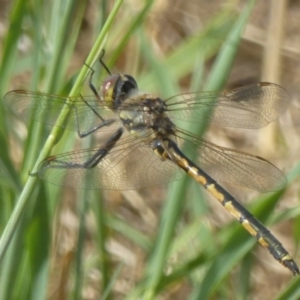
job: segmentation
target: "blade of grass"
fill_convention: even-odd
[[[295,277],[286,288],[287,289],[283,290],[279,295],[278,294],[274,300],[287,300],[285,299],[292,300],[298,300],[300,297],[300,278],[299,275],[296,279]]]
[[[219,286],[222,281],[239,261],[256,245],[255,239],[246,233],[244,229],[237,226],[232,235],[226,239],[226,243],[222,251],[218,255],[213,262],[202,281],[200,286],[195,290],[191,299],[209,299]],[[254,215],[263,222],[266,222],[273,211],[277,203],[281,198],[283,191],[281,191],[266,197],[258,203],[256,208],[252,210]]]
[[[63,19],[59,15],[55,17],[60,19],[58,20],[53,20],[50,24],[60,24],[55,37],[53,36],[54,41],[53,51],[51,54],[47,54],[48,58],[45,66],[47,71],[45,92],[50,92],[55,95],[61,87],[62,77],[65,76],[66,70],[69,63],[69,58],[74,50],[83,15],[85,8],[85,2],[79,1],[78,5],[76,1],[68,1],[68,6],[64,9],[66,10],[63,14]],[[45,136],[46,129],[46,125],[42,123],[38,124],[33,120],[31,120],[29,134],[26,141],[28,146],[25,149],[25,155],[23,169],[23,177],[27,177],[28,170],[30,170],[36,159],[42,145],[41,138]],[[37,45],[38,49],[43,49],[42,45]],[[37,35],[37,44],[40,40]],[[38,58],[34,57],[32,58],[35,60]]]
[[[30,275],[31,279],[31,283],[29,291],[32,299],[46,299],[50,262],[48,256],[51,242],[50,235],[51,235],[49,225],[49,209],[46,202],[41,201],[37,201],[32,214],[25,227],[26,231],[26,247],[24,247],[24,252],[28,258],[29,267],[25,269],[25,273],[29,269],[31,270]],[[40,188],[37,197],[40,199],[47,199],[46,188]],[[26,287],[23,282],[24,280],[24,276],[20,276],[20,280],[23,285],[23,287],[19,289],[19,299],[22,299],[22,292]]]
[[[110,299],[110,294],[117,279],[120,274],[121,271],[123,266],[121,263],[116,270],[114,272],[113,276],[111,278],[109,283],[103,293],[101,299],[104,300]]]
[[[155,56],[151,47],[149,43],[146,38],[146,32],[140,29],[139,35],[141,42],[141,49],[144,57],[146,61],[150,64],[153,71],[154,76],[159,85],[159,90],[162,91],[161,97],[164,97],[168,95],[174,95],[179,93],[179,90],[177,86],[176,81],[172,73],[169,68],[164,65],[164,62],[158,60]]]
[[[11,186],[9,187],[15,189],[13,190],[21,191],[22,187],[18,173],[15,168],[11,160],[7,151],[8,149],[4,146],[0,148],[0,167],[1,173],[0,175],[4,176],[5,174],[6,179]],[[0,144],[3,145],[7,145],[9,144],[7,138],[0,131]],[[0,185],[5,184],[3,180]]]
[[[1,61],[0,74],[1,78],[0,83],[0,96],[2,100],[5,89],[6,90],[8,85],[9,79],[13,71],[13,62],[15,61],[17,52],[17,45],[20,35],[22,31],[22,25],[23,19],[27,12],[27,5],[26,1],[16,0],[11,5],[11,11],[9,19],[10,25],[5,38],[2,57]],[[11,162],[8,158],[9,157],[8,146],[8,135],[7,124],[5,121],[5,113],[3,105],[0,105],[1,139],[1,164],[3,165],[1,169],[5,172],[6,176],[8,176],[13,180],[11,181],[19,190],[20,186],[19,178],[16,178],[16,172]]]
[[[109,215],[106,212],[105,222],[107,227],[108,227],[120,233],[137,245],[148,252],[150,251],[152,244],[152,242],[151,237],[148,236],[144,233],[132,227],[127,221],[119,219],[117,216],[113,216]]]
[[[237,228],[230,236],[226,238],[227,242],[223,250],[218,254],[211,267],[206,274],[206,276],[202,282],[200,290],[194,294],[194,299],[203,299],[210,298],[219,286],[221,282],[230,272],[235,264],[237,264],[241,258],[251,251],[256,244],[254,239],[247,235],[242,228]],[[280,192],[264,197],[255,203],[255,204],[251,210],[258,219],[267,224],[274,224],[274,220],[280,220],[273,217],[273,212],[276,205],[281,199],[284,191],[280,191]],[[289,183],[290,184],[300,176],[300,169],[298,164],[288,175]],[[293,293],[293,287],[291,286],[286,288],[283,294]],[[286,297],[281,299],[287,299]]]
[[[169,191],[166,204],[163,212],[163,216],[155,251],[150,261],[147,272],[148,278],[147,287],[144,295],[144,299],[154,299],[156,296],[156,290],[162,276],[165,263],[169,248],[170,243],[176,223],[183,206],[183,202],[182,200],[186,194],[188,180],[186,175],[185,178],[174,185]],[[218,57],[213,69],[211,76],[206,87],[212,89],[220,89],[225,82],[230,70],[232,62],[235,56],[237,47],[242,33],[255,2],[253,0],[248,2],[248,5],[237,21],[224,46]],[[206,128],[198,128],[198,133],[203,133]]]
[[[96,237],[97,249],[99,253],[99,259],[98,259],[102,277],[102,290],[107,292],[106,299],[110,299],[109,291],[111,290],[112,278],[112,259],[109,252],[106,248],[106,243],[108,239],[109,235],[107,224],[107,212],[105,211],[105,207],[103,199],[103,195],[98,192],[96,194],[94,190],[94,195],[92,203],[93,211],[94,212],[97,224],[97,232]],[[115,275],[119,272],[117,271]]]
[[[0,242],[0,263],[3,258],[5,252],[8,246],[15,229],[30,199],[33,190],[36,184],[37,178],[35,177],[29,177],[29,178],[21,194],[18,202],[14,210],[8,223],[3,232]],[[98,57],[105,37],[123,1],[121,0],[117,0],[115,4],[112,11],[108,18],[93,47],[85,63],[90,66],[94,64]],[[41,151],[33,170],[36,170],[40,161],[49,155],[53,145],[57,142],[57,138],[60,134],[61,129],[59,127],[55,127],[46,142],[44,147]],[[88,67],[84,66],[81,70],[75,83],[69,95],[70,97],[78,94],[80,88],[89,71],[90,71]],[[58,126],[64,122],[67,117],[67,110],[64,110],[64,113],[61,114],[57,122]]]
[[[10,264],[6,264],[7,273],[19,274],[13,280],[11,284],[6,285],[7,290],[13,290],[14,294],[9,298],[21,298],[25,295],[19,294],[26,290],[32,297],[41,299],[45,298],[48,282],[49,263],[48,254],[48,250],[50,242],[48,223],[50,219],[50,214],[47,208],[47,195],[40,189],[38,193],[31,200],[34,205],[28,206],[29,210],[33,209],[33,213],[30,218],[26,218],[23,226],[19,226],[16,231],[21,241],[24,245],[21,257],[21,263],[17,264],[12,259]],[[32,82],[33,88],[36,89],[41,78],[40,74],[46,62],[51,65],[55,56],[51,55],[53,53],[62,52],[60,44],[56,42],[60,40],[58,36],[53,37],[53,52],[49,52],[46,60],[41,59],[44,48],[45,50],[40,30],[33,30],[33,37],[35,48],[32,63],[33,74]],[[37,126],[32,122],[26,142],[23,161],[23,169],[32,164],[31,159],[36,159],[41,144],[40,140],[44,131],[43,126]],[[62,2],[57,0],[50,3],[46,3],[46,7],[40,2],[30,2],[27,18],[31,18],[36,28],[43,28],[43,10],[52,6],[56,6]],[[65,7],[68,12],[62,16],[56,15],[56,22],[50,23],[50,27],[57,26],[61,29],[55,33],[58,35],[62,34],[62,26],[59,25],[67,26],[67,19],[72,20],[74,25],[77,19],[73,14],[71,8],[75,1],[68,1]],[[72,26],[72,30],[68,29],[68,42],[63,49],[66,54],[70,53],[74,51],[74,42],[70,43],[71,39],[77,40],[76,26]],[[65,72],[66,64],[58,64],[57,72],[60,68],[60,73]],[[9,250],[14,252],[14,247],[10,247]],[[37,199],[43,199],[44,201],[33,201]],[[26,273],[29,274],[24,281],[24,277]],[[79,11],[82,7],[78,6]],[[79,27],[77,25],[77,33]],[[26,241],[24,239],[29,236]]]
[[[206,27],[193,35],[176,47],[173,52],[166,57],[164,61],[160,61],[166,69],[168,69],[173,78],[178,80],[189,74],[190,70],[194,67],[199,55],[205,60],[211,58],[219,49],[234,25],[233,21],[238,16],[230,10],[226,10],[220,12]],[[150,70],[140,75],[139,83],[140,87],[147,87],[148,90],[152,90],[155,88],[159,88],[160,84],[155,77],[156,72]]]
[[[132,35],[135,30],[139,29],[145,17],[149,11],[154,2],[154,0],[146,0],[145,5],[140,13],[136,14],[136,16],[131,23],[129,29],[127,29],[125,34],[122,34],[122,39],[119,44],[116,50],[112,56],[110,58],[108,65],[114,65],[122,50],[123,50],[127,43],[129,39]]]
[[[78,203],[79,227],[76,248],[75,258],[74,283],[73,298],[74,300],[81,299],[81,294],[83,282],[84,274],[82,263],[83,258],[84,242],[86,231],[85,226],[86,214],[88,210],[88,202],[89,196],[92,192],[86,190],[82,190],[79,194],[79,199]]]
[[[17,52],[17,43],[19,38],[22,31],[22,26],[23,18],[26,14],[27,11],[26,7],[27,5],[27,1],[17,0],[11,4],[12,10],[10,17],[10,26],[7,32],[7,35],[4,42],[4,46],[1,64],[0,71],[1,80],[0,83],[0,94],[2,99],[4,91],[7,89],[9,79],[11,74],[13,70],[13,61],[15,60]],[[0,115],[1,129],[5,132],[7,132],[6,127],[4,115],[3,106],[0,106]]]
[[[24,263],[24,252],[20,253],[20,249],[24,249],[23,232],[20,228],[21,226],[18,226],[14,233],[14,235],[11,242],[11,246],[8,251],[6,257],[1,266],[0,281],[0,299],[13,299],[12,295],[16,292],[10,287],[14,286],[19,282],[16,277],[16,274],[21,274],[20,270]],[[26,223],[23,216],[20,221],[20,225],[25,225]],[[28,279],[29,277],[25,278]]]

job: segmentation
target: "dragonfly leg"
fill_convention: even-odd
[[[92,128],[86,131],[82,132],[81,133],[80,127],[80,123],[78,119],[78,115],[76,107],[74,107],[75,113],[75,119],[77,130],[78,136],[81,138],[83,138],[89,135],[99,129],[103,127],[109,126],[117,120],[113,119],[104,120],[82,97],[83,102],[89,107],[90,107],[97,117],[101,119],[102,123],[101,121],[99,124]]]
[[[101,98],[95,87],[92,82],[93,74],[94,76],[95,71],[94,69],[86,64],[85,64],[91,71],[90,77],[89,80],[89,86],[92,91],[98,100],[101,101]],[[103,58],[105,54],[105,50],[103,48],[99,57],[99,61],[102,66],[106,71],[108,74],[112,75],[109,69],[102,59]]]
[[[121,137],[123,133],[123,128],[119,128],[107,141],[104,146],[103,146],[88,160],[83,164],[83,168],[93,168],[98,165],[98,164],[110,151]]]
[[[108,126],[112,124],[114,121],[113,119],[109,120],[105,120],[85,99],[80,95],[83,102],[94,112],[95,116],[99,118],[102,122],[102,123],[87,131],[83,132],[81,132],[79,126],[78,115],[76,107],[74,107],[75,111],[75,118],[77,129],[78,134],[80,138],[83,138],[87,136],[102,127]],[[92,79],[95,72],[95,70],[86,64],[86,65],[91,71],[91,73],[88,84],[93,93],[99,102],[102,102],[101,98],[95,87],[92,82]],[[108,69],[104,63],[102,62],[102,58],[105,52],[103,50],[102,53],[99,58],[101,63],[109,73]]]
[[[43,160],[40,164],[38,168],[37,172],[33,172],[28,175],[42,177],[45,170],[50,168],[57,169],[87,169],[96,167],[99,163],[110,151],[121,137],[123,133],[123,128],[119,128],[106,142],[106,143],[99,148],[89,159],[82,163],[71,162],[63,160],[64,155],[60,156],[51,156]]]
[[[95,72],[95,70],[91,67],[85,63],[84,63],[86,67],[90,69],[91,73],[90,72],[89,83],[88,81],[89,86],[93,93],[100,102],[101,100],[101,98],[92,82],[92,78]],[[100,57],[100,63],[101,61],[101,55]]]

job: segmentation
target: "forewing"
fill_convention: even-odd
[[[69,99],[67,98],[49,94],[19,90],[18,90],[7,93],[4,97],[5,105],[16,115],[24,119],[33,119],[36,121],[55,126],[59,115],[62,111],[66,109],[70,111],[68,119],[66,123],[61,126],[70,130],[77,131],[76,118],[77,116],[79,127],[81,132],[87,131],[93,128],[102,122],[101,118],[106,119],[114,119],[114,113],[94,97],[84,97],[80,96]],[[113,130],[112,126],[110,129]]]
[[[280,86],[275,84],[262,82],[261,83],[245,86],[230,91],[216,92],[204,92],[181,94],[167,99],[166,102],[171,118],[189,122],[210,122],[215,125],[228,127],[251,128],[260,128],[279,118],[287,109],[290,103],[290,96],[288,92]],[[208,113],[212,110],[212,114]]]

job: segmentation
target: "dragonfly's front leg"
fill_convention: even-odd
[[[98,124],[92,128],[89,129],[89,130],[81,132],[80,127],[80,123],[76,106],[73,107],[75,116],[75,119],[78,136],[81,138],[83,138],[89,135],[99,129],[103,127],[109,126],[116,121],[114,120],[116,119],[110,119],[106,120],[102,117],[97,112],[83,97],[81,97],[83,102],[94,112],[96,118],[100,119],[99,124]]]
[[[84,132],[80,131],[78,114],[76,106],[74,107],[75,113],[75,118],[77,129],[78,134],[80,138],[83,138],[97,130],[103,127],[111,125],[115,120],[113,119],[105,120],[88,102],[82,97],[81,96],[82,101],[91,109],[97,118],[101,121],[99,124],[92,128]],[[93,69],[88,66],[91,70],[91,74],[89,80],[89,86],[95,97],[99,102],[99,103],[102,102],[101,98],[95,87],[92,82],[92,79],[95,72]],[[101,61],[101,57],[100,55],[100,59]]]

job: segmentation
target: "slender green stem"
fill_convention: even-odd
[[[30,176],[26,183],[15,208],[9,220],[7,225],[4,230],[0,242],[0,262],[2,260],[10,241],[22,215],[24,211],[30,200],[30,197],[34,189],[37,179],[38,178]],[[85,63],[89,66],[93,65],[95,61],[96,61],[101,50],[102,49],[105,37],[123,1],[124,0],[117,0],[112,11],[104,25]],[[61,129],[59,126],[64,123],[67,117],[69,112],[67,109],[64,109],[58,119],[56,128],[54,127],[46,142],[44,147],[41,151],[33,170],[36,170],[40,161],[49,155],[54,145],[57,141],[57,137],[61,135],[60,134]],[[85,64],[81,70],[75,83],[69,95],[70,98],[78,94],[79,90],[88,74],[89,69]]]
[[[158,285],[160,283],[163,273],[163,269],[165,265],[166,258],[168,254],[173,232],[180,212],[182,210],[184,195],[186,195],[188,183],[187,178],[184,180],[180,181],[175,185],[174,190],[170,190],[170,192],[164,212],[163,221],[161,225],[160,232],[154,253],[148,268],[148,278],[147,287],[144,295],[144,299],[155,299]],[[235,25],[239,27],[237,31],[234,27],[229,35],[226,43],[219,55],[214,67],[214,75],[209,82],[210,83],[209,87],[213,87],[213,89],[220,87],[225,81],[229,73],[231,67],[231,63],[235,56],[237,46],[244,27],[245,26],[255,1],[251,0],[243,13],[237,21]],[[204,133],[205,126],[204,126],[198,130],[200,135]],[[218,77],[214,76],[219,73]],[[232,48],[232,41],[234,46]]]

